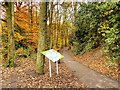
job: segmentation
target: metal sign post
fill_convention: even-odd
[[[56,69],[58,75],[58,61],[56,61]]]
[[[50,77],[51,77],[52,68],[51,65],[51,61],[49,59],[49,65]]]
[[[61,58],[65,57],[58,52],[52,49],[49,50],[41,52],[42,54],[46,56],[49,60],[49,65],[50,77],[52,76],[51,71],[52,73],[52,68],[51,61],[56,62],[56,72],[58,75],[58,60],[63,59]]]

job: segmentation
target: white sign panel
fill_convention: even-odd
[[[54,62],[58,61],[60,59],[64,57],[58,52],[53,49],[49,49],[51,50],[48,50],[41,53],[43,54],[50,60]]]

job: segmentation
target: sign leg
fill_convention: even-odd
[[[49,59],[49,66],[50,76],[51,78],[51,61]]]
[[[56,61],[56,69],[58,75],[58,61]]]

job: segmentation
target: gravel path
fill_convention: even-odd
[[[73,60],[73,59],[68,53],[66,49],[65,48],[62,52],[63,55],[65,56],[63,60],[66,65],[70,70],[74,71],[74,73],[79,79],[81,81],[85,83],[91,88],[118,88],[118,81],[114,80],[111,79],[99,73],[98,73],[95,71],[91,69],[90,69],[87,67]]]
[[[115,62],[117,63],[111,63],[111,60],[106,59],[106,55],[101,47],[99,47],[97,48],[92,50],[83,54],[83,55],[80,54],[76,55],[72,55],[74,54],[70,51],[72,50],[67,50],[67,52],[68,52],[70,56],[72,56],[73,59],[81,64],[82,64],[91,69],[96,71],[97,72],[102,74],[110,78],[115,80],[119,80],[118,75],[119,77],[119,65],[117,61]]]

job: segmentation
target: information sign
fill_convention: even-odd
[[[51,72],[52,68],[51,70],[52,66],[51,68],[51,62],[50,61],[56,62],[56,70],[58,75],[58,60],[62,59],[63,58],[65,57],[58,52],[53,49],[51,49],[46,51],[41,52],[42,54],[46,56],[49,60],[49,64],[50,76],[51,78]]]

